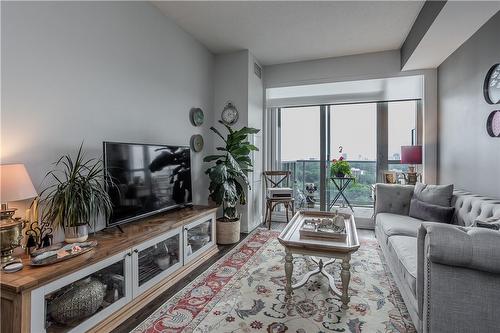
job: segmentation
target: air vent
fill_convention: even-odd
[[[262,68],[256,63],[254,63],[254,72],[256,76],[260,79],[262,78]]]

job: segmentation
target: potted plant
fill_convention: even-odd
[[[55,164],[55,169],[48,172],[46,176],[52,178],[53,184],[42,191],[41,196],[44,204],[43,213],[43,218],[52,223],[55,228],[63,228],[65,236],[65,243],[84,242],[88,237],[88,226],[92,226],[95,231],[95,223],[99,216],[103,215],[108,218],[112,210],[112,204],[109,196],[104,186],[104,177],[101,159],[85,159],[81,144],[75,159],[68,155],[63,155]]]
[[[333,158],[331,166],[331,176],[334,177],[342,177],[351,176],[352,172],[349,164],[341,155],[338,160]]]
[[[245,127],[239,130],[234,130],[229,126],[220,121],[228,131],[227,137],[225,137],[215,128],[211,126],[211,130],[219,136],[225,144],[225,146],[216,148],[222,154],[206,156],[203,161],[215,163],[205,171],[210,179],[209,196],[218,206],[222,206],[223,217],[217,219],[216,223],[217,243],[222,244],[232,244],[238,242],[240,238],[240,215],[237,211],[236,207],[238,203],[242,205],[246,204],[246,195],[245,190],[251,187],[245,174],[252,171],[252,164],[249,155],[251,151],[259,150],[247,140],[249,134],[254,134],[260,131],[257,129]]]
[[[330,169],[331,177],[337,177],[341,178],[352,175],[352,172],[349,163],[345,160],[343,156],[342,155],[337,159],[333,159],[332,162]],[[343,146],[339,146],[339,153],[342,154],[343,148]]]

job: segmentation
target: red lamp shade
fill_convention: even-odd
[[[404,164],[422,164],[422,146],[420,145],[416,145],[414,146],[401,146],[401,163]]]

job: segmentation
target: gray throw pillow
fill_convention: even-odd
[[[410,207],[409,216],[426,221],[435,222],[447,223],[451,223],[454,212],[454,207],[444,207],[439,205],[435,205],[420,201],[415,198],[411,200]]]
[[[417,183],[414,188],[414,197],[420,201],[434,205],[437,205],[446,207],[450,207],[453,194],[453,184],[447,185],[429,185],[421,183]]]

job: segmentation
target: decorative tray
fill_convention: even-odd
[[[347,235],[345,229],[345,221],[343,215],[338,215],[331,218],[308,218],[304,219],[300,227],[299,232],[301,238],[323,238],[342,241],[346,239]]]
[[[89,242],[85,242],[69,244],[60,243],[40,250],[33,251],[31,257],[30,266],[43,266],[52,264],[66,260],[77,256],[90,251],[97,246],[97,241],[91,241]]]

